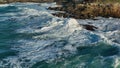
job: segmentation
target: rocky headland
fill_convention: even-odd
[[[48,2],[56,2],[56,4],[61,5],[63,6],[61,7],[50,7],[47,9],[52,10],[58,11],[62,11],[64,12],[51,13],[55,16],[62,17],[68,18],[66,17],[70,18],[83,19],[92,19],[97,20],[93,18],[100,16],[103,17],[109,17],[120,18],[120,8],[119,10],[120,6],[120,2],[116,2],[120,0],[113,0],[115,1],[109,0],[103,0],[105,1],[101,0],[0,0],[1,5],[2,4],[6,3],[19,2],[35,2],[39,3]]]
[[[54,16],[63,17],[67,17],[79,19],[92,19],[97,20],[93,18],[100,16],[103,17],[109,17],[120,18],[120,8],[119,10],[120,6],[120,3],[115,2],[111,3],[113,2],[108,2],[102,3],[104,2],[100,3],[102,2],[93,2],[89,0],[85,0],[87,1],[75,2],[67,2],[65,1],[56,3],[62,5],[62,7],[50,7],[47,9],[51,10],[60,11],[64,11],[62,12],[53,13]]]

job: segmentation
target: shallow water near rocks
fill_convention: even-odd
[[[55,12],[46,9],[50,6],[56,6],[55,3],[40,3],[42,4],[34,3],[12,3],[10,4],[0,5],[0,68],[120,68],[120,56],[119,52],[120,40],[120,19],[114,18],[106,18],[98,17],[98,20],[85,19],[81,19],[65,18],[59,18],[52,15],[51,13]],[[98,27],[98,29],[94,31],[90,31],[83,28],[81,24],[89,24]]]

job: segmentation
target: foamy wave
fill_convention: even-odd
[[[0,4],[0,7],[4,7],[9,6],[9,4]]]
[[[47,7],[51,5],[45,4],[41,4],[41,6],[40,6],[37,4],[26,4],[28,5],[23,4],[19,4],[19,6],[17,7],[23,8],[23,12],[22,10],[24,16],[19,17],[19,20],[17,17],[17,21],[23,26],[21,28],[16,30],[17,33],[26,34],[26,35],[30,35],[33,36],[29,39],[24,38],[17,41],[20,45],[16,46],[16,44],[12,49],[17,51],[19,52],[17,56],[8,57],[2,60],[4,61],[0,63],[0,65],[2,64],[3,66],[1,67],[5,67],[9,66],[12,68],[29,68],[36,63],[44,60],[47,61],[51,61],[61,57],[65,57],[76,54],[77,50],[77,47],[84,46],[91,46],[91,44],[95,44],[99,42],[104,42],[112,45],[115,43],[119,43],[116,45],[120,45],[120,39],[119,41],[120,35],[120,26],[119,22],[120,20],[118,19],[113,20],[109,19],[99,18],[101,19],[96,21],[90,20],[78,20],[70,18],[67,19],[55,17],[50,14],[50,12],[45,9]],[[87,30],[82,27],[82,24],[90,24],[95,26],[98,27],[97,31],[91,31]],[[120,61],[118,61],[115,57],[115,66],[116,68],[119,64],[116,63]],[[83,65],[84,67],[85,63],[82,63],[81,66]],[[14,5],[18,5],[16,4],[11,4]],[[25,6],[22,6],[23,5]]]

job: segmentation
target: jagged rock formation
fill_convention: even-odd
[[[53,13],[54,16],[63,17],[68,17],[80,19],[87,19],[85,18],[90,19],[94,19],[96,17],[100,16],[105,17],[109,17],[120,18],[120,11],[119,7],[120,9],[120,4],[118,3],[108,3],[104,4],[94,3],[89,3],[79,4],[75,4],[75,7],[68,3],[69,4],[66,4],[62,7],[55,7],[51,8],[53,7],[47,8],[51,10],[64,11],[64,13]]]

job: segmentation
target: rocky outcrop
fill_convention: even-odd
[[[94,19],[96,17],[100,16],[105,17],[109,17],[120,18],[120,11],[119,7],[120,9],[120,4],[119,3],[115,3],[111,4],[113,3],[106,4],[92,3],[88,3],[86,4],[77,4],[74,8],[74,6],[68,4],[68,5],[61,7],[49,8],[47,8],[51,10],[64,11],[64,13],[54,13],[52,14],[59,17],[63,16],[61,17],[69,17],[79,19]]]
[[[85,28],[86,30],[95,31],[97,28],[98,30],[98,27],[91,25],[85,24],[87,25],[82,25],[84,29]]]

